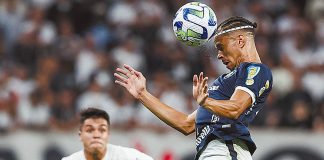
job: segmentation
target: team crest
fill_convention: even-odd
[[[246,82],[246,85],[253,85],[254,83],[254,82],[253,78],[259,73],[260,69],[260,67],[256,66],[250,66],[246,69],[248,70],[248,74]]]

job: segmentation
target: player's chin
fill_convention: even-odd
[[[227,64],[226,67],[227,69],[231,70],[231,71],[235,69],[235,67],[234,67],[229,64]]]

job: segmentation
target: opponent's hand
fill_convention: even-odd
[[[208,88],[207,82],[208,78],[209,77],[203,77],[203,72],[201,72],[199,76],[199,77],[196,75],[193,76],[193,96],[195,100],[196,100],[199,105],[203,105],[208,96],[207,88]]]
[[[133,95],[136,99],[138,99],[142,92],[146,90],[146,79],[142,74],[142,73],[137,71],[131,67],[127,65],[124,65],[124,69],[122,68],[118,68],[116,69],[116,73],[114,73],[114,75],[116,78],[115,83],[116,83],[122,86],[127,89],[129,93]]]

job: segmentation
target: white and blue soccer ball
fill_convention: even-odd
[[[189,46],[199,46],[204,44],[210,39],[211,39],[214,34],[217,27],[217,18],[214,12],[210,7],[205,4],[198,2],[191,2],[184,5],[177,11],[175,16],[173,20],[173,29],[177,39],[182,42]]]

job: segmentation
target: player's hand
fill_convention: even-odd
[[[124,65],[124,68],[118,68],[116,69],[116,73],[114,73],[114,75],[116,78],[115,83],[116,83],[122,86],[128,90],[130,94],[131,94],[136,98],[138,99],[142,92],[146,90],[146,79],[142,74],[141,72],[137,71],[131,67],[127,65]]]
[[[208,77],[203,77],[203,72],[201,72],[199,76],[199,77],[196,75],[193,76],[193,96],[195,100],[196,100],[199,105],[202,105],[205,101],[207,99],[208,95],[207,89],[208,87],[207,83]]]

